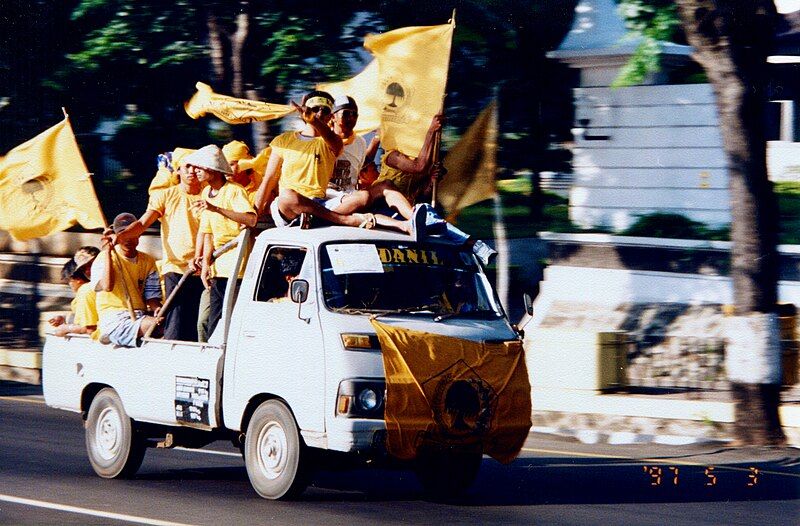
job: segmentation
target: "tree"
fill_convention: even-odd
[[[643,32],[663,36],[679,26],[670,21],[678,15],[687,41],[695,50],[694,57],[704,69],[715,94],[728,169],[732,220],[731,274],[734,292],[734,312],[729,324],[740,328],[746,325],[753,330],[729,334],[729,352],[733,354],[748,353],[750,366],[744,366],[734,358],[727,361],[735,403],[735,435],[744,444],[779,444],[785,441],[778,413],[780,394],[780,348],[777,333],[777,294],[778,258],[776,249],[778,226],[776,201],[766,170],[766,139],[763,116],[766,105],[767,59],[773,44],[779,19],[773,0],[676,0],[675,5],[665,0],[621,0],[623,12]],[[657,24],[662,30],[652,29]]]

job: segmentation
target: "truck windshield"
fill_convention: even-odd
[[[496,304],[489,284],[469,249],[445,245],[387,242],[368,243],[328,243],[321,248],[321,263],[324,300],[329,309],[339,312],[393,313],[425,313],[445,317],[495,318],[502,315]]]

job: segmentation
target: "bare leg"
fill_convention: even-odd
[[[362,218],[329,210],[312,200],[292,190],[281,190],[278,206],[281,214],[289,220],[293,219],[303,213],[309,214],[334,224],[357,227],[361,223]]]

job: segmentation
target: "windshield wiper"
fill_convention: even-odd
[[[336,307],[331,309],[332,311],[337,313],[354,314],[363,314],[361,315],[373,314],[372,311],[365,310],[349,307]]]
[[[433,303],[431,304],[427,304],[399,309],[387,310],[383,312],[377,314],[373,317],[375,318],[386,315],[409,314],[420,313],[426,311],[428,311],[434,314],[442,307],[437,303]]]
[[[485,319],[499,318],[501,315],[493,311],[487,310],[475,310],[477,311],[457,312],[448,312],[440,314],[434,317],[433,322],[439,322],[456,317],[464,318]]]

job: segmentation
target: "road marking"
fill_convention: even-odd
[[[173,448],[173,449],[185,451],[195,453],[200,453],[216,455],[236,457],[241,458],[241,453],[212,450],[187,448],[178,446]]]
[[[48,502],[0,494],[0,501],[56,510],[111,519],[155,526],[192,526],[186,523],[180,523],[110,512]]]
[[[12,397],[8,396],[0,396],[0,400],[5,400],[9,401],[18,402],[33,403],[43,405],[46,403],[42,400],[31,398]]]
[[[565,450],[563,451],[532,448],[522,448],[522,451],[551,454],[556,454],[564,456],[572,456],[590,458],[602,458],[631,461],[643,464],[667,464],[700,467],[713,466],[721,470],[731,471],[750,472],[749,468],[721,465],[710,463],[704,463],[694,462],[670,458],[638,458],[627,456],[585,453]],[[800,478],[800,474],[760,469],[760,473],[764,474],[777,475],[796,478]],[[572,466],[575,467],[584,467],[580,463]]]

